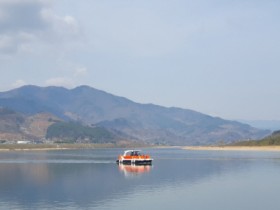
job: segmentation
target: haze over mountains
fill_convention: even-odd
[[[242,123],[248,124],[256,128],[263,129],[268,129],[272,131],[276,131],[280,129],[280,120],[245,120],[239,119],[241,120],[236,120]]]
[[[28,85],[23,87],[0,93],[0,107],[5,107],[16,112],[29,117],[44,113],[52,116],[51,119],[59,119],[66,122],[71,121],[78,122],[86,126],[93,127],[101,127],[106,129],[112,133],[117,135],[119,139],[133,140],[137,140],[155,144],[188,145],[197,145],[222,143],[227,143],[247,139],[259,139],[270,133],[268,130],[263,130],[254,128],[248,125],[237,122],[209,116],[195,111],[173,107],[169,108],[152,104],[144,104],[136,103],[126,98],[117,96],[86,86],[81,86],[70,90],[62,87],[41,87]],[[47,127],[54,123],[44,124]]]

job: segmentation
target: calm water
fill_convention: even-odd
[[[266,209],[273,210],[280,210],[279,192],[280,188],[280,153],[274,152],[188,151],[177,149],[150,149],[146,150],[154,159],[153,166],[139,167],[125,166],[121,167],[115,164],[115,160],[118,154],[123,152],[119,149],[99,149],[95,150],[83,150],[36,152],[0,152],[0,209],[112,209],[116,210],[131,209],[155,209],[228,210],[262,210]]]

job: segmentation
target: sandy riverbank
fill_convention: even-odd
[[[186,146],[181,148],[188,150],[201,150],[218,151],[279,151],[280,153],[280,146]]]

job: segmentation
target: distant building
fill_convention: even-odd
[[[32,142],[29,141],[19,140],[21,141],[17,141],[17,144],[28,144]]]

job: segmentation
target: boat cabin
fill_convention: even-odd
[[[141,156],[141,153],[140,152],[142,151],[138,150],[126,150],[125,152],[124,150],[124,155],[122,156]]]

